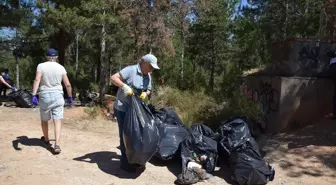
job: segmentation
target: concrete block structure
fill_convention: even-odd
[[[322,41],[307,39],[293,39],[276,43],[273,47],[272,56],[272,66],[266,71],[267,73],[279,76],[286,76],[315,77],[322,77],[326,76],[330,59],[326,54],[326,50],[331,50],[336,51],[336,42],[330,42]]]
[[[267,124],[266,129],[270,132],[278,132],[293,128],[299,128],[306,124],[310,124],[328,114],[332,112],[333,86],[331,81],[328,77],[328,71],[329,59],[324,50],[329,49],[336,51],[336,43],[330,42],[320,42],[316,40],[304,39],[293,39],[277,43],[273,48],[272,65],[268,68],[261,72],[244,77],[244,82],[241,87],[244,94],[253,101],[261,102]]]
[[[324,78],[304,77],[258,76],[248,76],[244,78],[244,82],[241,87],[243,92],[251,101],[255,101],[257,103],[261,103],[266,122],[266,130],[269,132],[278,132],[294,128],[299,128],[305,125],[310,124],[331,112],[332,108],[332,103],[331,103],[333,92],[332,82],[329,80]]]

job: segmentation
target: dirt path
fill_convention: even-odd
[[[135,178],[128,175],[119,170],[119,159],[120,151],[116,148],[118,145],[118,130],[116,124],[111,122],[100,120],[88,121],[83,119],[82,109],[78,108],[66,110],[66,118],[62,133],[62,153],[59,155],[53,155],[39,144],[39,139],[41,136],[41,129],[38,121],[39,115],[38,109],[24,109],[0,107],[0,176],[0,184],[3,185],[38,185],[43,184],[56,185],[84,185],[88,184],[101,185],[119,185],[135,183],[143,185],[164,185],[172,184],[179,173],[179,165],[169,162],[164,165],[154,165],[150,163],[146,164],[147,169],[139,176]],[[268,184],[275,185],[291,184],[320,185],[329,185],[336,184],[336,165],[333,164],[322,169],[318,167],[324,173],[320,175],[305,173],[305,174],[293,176],[288,169],[293,170],[293,169],[283,167],[291,162],[295,163],[296,158],[291,158],[292,153],[288,153],[280,147],[278,152],[274,149],[269,156],[278,157],[270,164],[276,168],[276,176],[274,181]],[[228,183],[221,178],[226,175],[221,171],[217,171],[216,174],[222,177],[214,177],[211,180],[197,184],[217,184],[224,185]],[[328,149],[330,157],[335,157],[336,150]],[[49,124],[50,138],[53,138],[53,125]],[[317,160],[316,165],[323,165],[321,161]]]

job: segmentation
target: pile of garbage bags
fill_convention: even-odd
[[[95,101],[98,96],[98,94],[93,92],[89,92],[88,90],[80,90],[79,97],[80,103],[81,101],[81,106],[84,106],[91,107],[95,105]]]
[[[14,91],[8,94],[8,96],[11,100],[15,102],[18,107],[23,108],[32,108],[37,107],[33,104],[32,99],[32,95],[29,91],[24,89],[25,90],[22,90]]]
[[[169,108],[164,108],[157,110],[153,105],[148,105],[138,97],[132,96],[130,106],[126,114],[124,128],[124,141],[127,157],[130,164],[144,165],[154,156],[162,160],[170,160],[177,157],[181,159],[181,165],[182,173],[177,177],[176,184],[193,184],[206,179],[210,178],[219,162],[227,165],[231,172],[231,178],[234,183],[238,185],[259,185],[266,184],[274,179],[275,171],[266,161],[263,157],[259,146],[251,133],[249,121],[240,117],[236,117],[221,123],[219,128],[215,132],[204,124],[194,124],[190,128],[186,128],[175,112]]]

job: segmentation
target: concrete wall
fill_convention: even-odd
[[[303,125],[310,124],[319,119],[327,114],[331,113],[332,107],[332,101],[333,89],[331,81],[325,78],[295,77],[282,77],[260,76],[249,76],[244,78],[244,82],[242,85],[242,91],[251,101],[260,102],[262,103],[263,110],[267,124],[266,127],[267,131],[272,132],[277,132],[289,129],[302,127]]]
[[[326,55],[326,49],[330,49],[336,51],[336,42],[317,42],[317,40],[305,39],[293,39],[280,42],[274,44],[272,54],[272,66],[266,70],[264,74],[275,76],[296,76],[307,77],[326,76],[328,67],[330,58]]]

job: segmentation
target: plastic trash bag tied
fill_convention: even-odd
[[[157,150],[160,139],[158,130],[157,125],[154,120],[155,120],[153,115],[146,104],[137,96],[130,97],[130,105],[128,110],[126,114],[123,126],[124,131],[123,136],[126,152],[127,157],[130,164],[144,165],[150,160]]]

